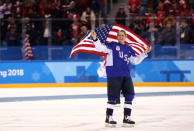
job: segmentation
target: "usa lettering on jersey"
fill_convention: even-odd
[[[127,64],[129,64],[131,55],[125,54],[121,51],[119,51],[119,56],[121,59],[125,59],[123,60],[127,62]],[[129,54],[130,54],[130,53],[129,52]]]

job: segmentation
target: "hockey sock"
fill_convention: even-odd
[[[125,101],[124,108],[124,116],[131,116],[132,104],[132,102],[130,101]]]
[[[107,106],[106,115],[111,116],[112,116],[115,104],[116,104],[116,101],[109,101],[107,104]]]

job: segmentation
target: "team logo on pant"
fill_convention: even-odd
[[[116,46],[116,50],[119,51],[120,51],[120,46]]]

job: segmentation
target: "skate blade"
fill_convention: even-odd
[[[123,123],[122,127],[128,128],[132,128],[136,125],[135,124],[131,124]]]
[[[116,124],[111,124],[107,123],[106,122],[105,127],[115,128],[116,126]]]

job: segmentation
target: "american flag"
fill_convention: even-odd
[[[23,52],[25,59],[26,60],[33,60],[34,57],[33,54],[29,39],[29,37],[30,36],[26,35],[24,40],[23,42],[23,46],[22,50],[23,48]]]
[[[123,30],[126,32],[127,36],[125,43],[126,44],[130,46],[132,48],[136,55],[140,55],[142,53],[149,47],[150,47],[149,43],[133,32],[129,29],[121,25],[117,24],[111,24],[100,28],[96,28],[95,30],[97,37],[100,41],[103,44],[107,44],[110,42],[115,41],[113,42],[118,42],[117,37],[117,33],[119,30]],[[106,56],[106,54],[96,49],[93,41],[91,36],[89,31],[85,36],[72,50],[70,57],[75,54],[79,52],[87,53],[98,54],[96,55]]]

